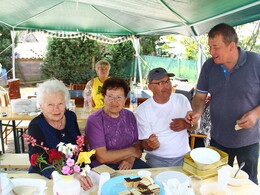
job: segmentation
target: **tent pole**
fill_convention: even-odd
[[[134,36],[133,35],[132,42],[136,52],[135,56],[136,56],[138,68],[140,81],[141,90],[143,90],[142,75],[141,63],[140,54],[140,43],[138,38]],[[134,80],[136,80],[136,75],[135,73]]]
[[[194,41],[195,40],[197,42],[198,46],[198,53],[197,68],[197,79],[198,79],[201,69],[204,63],[207,59],[203,49],[203,47],[199,40],[198,41],[197,37],[192,37]]]
[[[11,33],[12,47],[12,69],[13,79],[17,78],[16,77],[15,72],[15,53],[14,48],[15,50],[15,43],[14,45],[15,40],[14,42],[15,38],[15,33],[14,28],[12,31],[11,29]]]

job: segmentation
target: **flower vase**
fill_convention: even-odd
[[[53,182],[54,180],[53,187],[53,194],[56,195],[80,195],[81,190],[81,186],[79,180],[78,180],[72,175],[62,175],[55,171],[54,170],[53,177]]]

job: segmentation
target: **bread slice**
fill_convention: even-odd
[[[37,187],[29,186],[25,186],[21,185],[23,186],[17,186],[12,189],[12,192],[16,195],[31,195],[35,193],[36,191],[37,193]]]
[[[235,126],[235,130],[237,131],[242,129],[237,123]]]

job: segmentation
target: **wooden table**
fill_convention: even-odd
[[[0,168],[6,168],[4,169],[14,168],[25,169],[29,169],[30,166],[29,155],[28,153],[21,153],[17,154],[11,153],[0,154]]]
[[[228,188],[232,190],[234,195],[259,195],[260,193],[260,187],[255,184],[251,181],[249,180],[246,182],[241,186],[236,187],[228,186]],[[45,195],[52,195],[53,185],[53,184],[52,180],[47,179],[44,177],[37,174],[28,174],[27,172],[21,171],[7,171],[7,174],[8,172],[10,178],[31,178],[44,179],[47,183],[47,187],[48,187],[45,191]],[[145,169],[152,172],[152,177],[153,177],[162,172],[167,171],[176,171],[183,172],[182,167],[164,167],[162,168],[157,168]],[[139,170],[135,169],[131,170],[117,171],[117,175],[136,175]],[[208,183],[217,182],[217,176],[203,180],[202,182],[205,183],[210,182]],[[97,194],[96,190],[95,192],[89,193],[95,195]]]
[[[35,119],[36,115],[32,116],[31,116],[27,114],[22,115],[18,114],[12,112],[11,107],[0,107],[0,132],[2,147],[2,152],[5,153],[4,145],[3,130],[3,125],[2,121],[4,120],[7,121],[11,121],[11,125],[10,126],[12,127],[14,140],[15,150],[16,153],[20,153],[21,152],[20,148],[19,137],[17,129],[17,125],[16,122],[19,121],[31,121],[34,117]],[[85,112],[83,108],[76,108],[75,110],[75,114],[76,112],[78,122],[82,124],[86,123],[86,121],[90,113]],[[6,113],[7,115],[6,117],[2,116],[2,113]]]

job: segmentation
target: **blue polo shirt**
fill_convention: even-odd
[[[258,118],[253,128],[236,131],[234,128],[236,124],[236,120],[239,120],[246,113],[260,105],[260,55],[256,53],[251,52],[238,48],[240,52],[239,60],[235,67],[229,72],[222,65],[216,64],[212,58],[207,60],[204,64],[201,71],[197,86],[197,93],[211,94],[211,98],[210,109],[212,126],[211,133],[212,138],[216,140],[220,145],[230,148],[237,148],[254,144],[260,142],[260,118]]]

